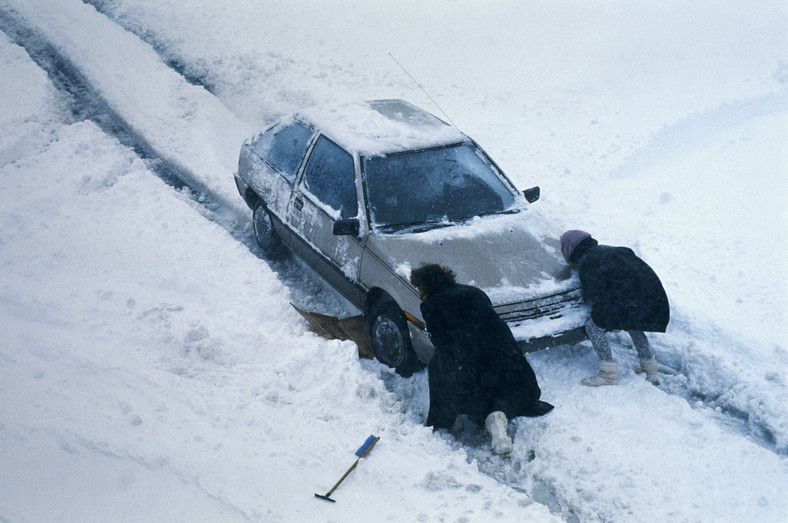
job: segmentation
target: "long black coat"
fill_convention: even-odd
[[[652,268],[641,259],[629,248],[600,245],[592,238],[586,238],[575,249],[570,258],[572,262],[577,263],[584,300],[591,304],[591,317],[598,326],[606,330],[634,330],[656,332],[665,332],[670,316],[668,299],[660,280]]]
[[[449,284],[421,303],[421,311],[435,351],[428,367],[430,406],[427,425],[439,428],[450,428],[458,414],[465,414],[478,425],[482,425],[487,415],[496,410],[502,410],[509,419],[519,416],[540,416],[554,407],[539,400],[541,393],[534,372],[521,351],[508,326],[496,313],[487,295],[478,288],[459,284]]]

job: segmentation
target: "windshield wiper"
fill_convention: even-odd
[[[406,223],[378,225],[375,228],[385,233],[398,232],[405,230],[409,232],[422,232],[433,229],[451,226],[456,223],[453,222],[443,220],[439,221],[422,221]]]
[[[499,214],[514,214],[519,213],[522,209],[518,207],[514,206],[506,209],[491,211],[479,214],[478,216],[487,216]]]

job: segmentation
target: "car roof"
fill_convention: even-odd
[[[403,100],[395,99],[383,99],[328,105],[316,106],[297,113],[296,118],[313,126],[345,149],[363,156],[373,156],[396,152],[434,147],[462,142],[468,139],[461,131],[433,115]]]

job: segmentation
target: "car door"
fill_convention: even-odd
[[[300,257],[305,260],[325,279],[354,304],[359,305],[363,303],[365,291],[358,283],[358,273],[363,247],[361,238],[353,235],[333,235],[335,221],[358,218],[359,212],[356,178],[356,169],[353,156],[325,136],[319,136],[311,151],[288,209],[288,224],[302,240],[296,248]]]
[[[254,174],[248,181],[253,190],[262,198],[271,213],[276,217],[283,220],[286,213],[287,206],[291,199],[292,192],[300,166],[315,133],[311,127],[297,120],[278,124],[257,136],[251,141],[250,146],[255,154],[252,160],[260,163],[251,170]]]

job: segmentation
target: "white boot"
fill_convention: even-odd
[[[512,441],[506,432],[508,421],[504,413],[500,411],[496,411],[489,414],[485,421],[485,425],[492,438],[492,449],[495,454],[506,454],[511,452],[513,447]]]
[[[657,376],[657,364],[656,359],[653,357],[649,359],[639,359],[639,365],[635,365],[635,372],[639,374],[644,372],[646,375],[646,379],[650,382],[655,385],[659,385],[659,380]]]
[[[607,385],[614,385],[618,384],[618,363],[614,361],[599,360],[599,375],[584,378],[581,382],[583,385],[595,387]]]

